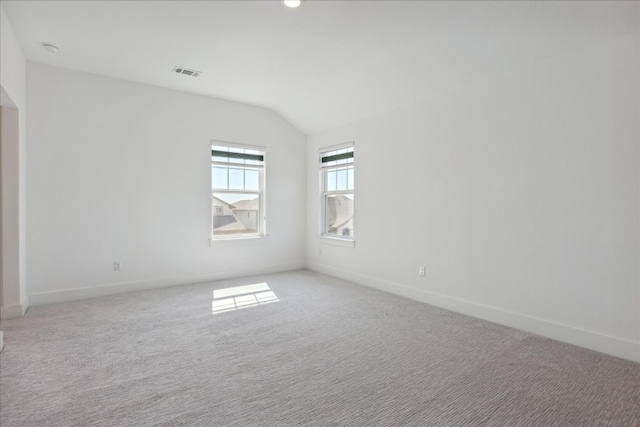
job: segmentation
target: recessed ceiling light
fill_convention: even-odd
[[[301,4],[301,0],[283,0],[283,4],[288,7],[291,8],[296,8],[300,6]]]
[[[59,49],[55,45],[49,44],[43,44],[43,47],[47,52],[52,53],[57,53]]]

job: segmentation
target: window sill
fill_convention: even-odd
[[[255,235],[247,236],[211,237],[209,239],[209,247],[213,246],[219,243],[222,244],[227,244],[231,242],[239,242],[237,243],[248,241],[265,241],[269,237],[268,233],[267,235]]]
[[[348,239],[335,237],[331,237],[319,235],[317,237],[320,243],[332,245],[337,246],[355,248],[355,239]]]

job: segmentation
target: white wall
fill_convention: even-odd
[[[18,44],[10,23],[3,8],[0,5],[0,103],[2,110],[1,148],[2,152],[2,226],[2,269],[1,274],[2,292],[2,305],[0,309],[0,318],[8,318],[22,316],[28,307],[28,301],[26,285],[26,95],[25,58]]]
[[[146,288],[207,280],[236,275],[304,268],[305,190],[305,137],[271,110],[29,62],[27,67],[29,140],[28,197],[28,264],[30,303],[36,304]],[[211,231],[210,144],[212,139],[267,147],[266,198],[268,238],[240,241],[208,242]],[[123,271],[113,271],[115,260],[122,262]]]
[[[494,78],[485,84],[360,121],[308,138],[307,161],[308,196],[307,249],[309,268],[451,309],[640,362],[640,211],[639,44],[637,32]],[[326,245],[317,238],[318,210],[317,152],[318,148],[355,140],[356,148],[355,248]],[[426,266],[427,278],[418,277],[418,266]]]

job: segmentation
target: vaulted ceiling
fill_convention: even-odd
[[[286,8],[279,0],[239,1],[6,1],[2,3],[27,60],[272,108],[307,135],[481,82],[489,76],[512,72],[528,64],[638,30],[638,2],[591,1],[543,2],[502,1],[306,1],[297,9]],[[171,72],[176,65],[204,72],[196,78]],[[58,54],[47,53],[42,46],[43,42],[59,46]]]

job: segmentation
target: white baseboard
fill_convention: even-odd
[[[69,301],[79,300],[128,292],[206,282],[224,279],[297,270],[307,268],[304,261],[289,263],[222,271],[189,276],[176,276],[148,279],[95,286],[84,288],[71,289],[42,293],[36,293],[29,296],[32,306]]]
[[[322,273],[418,301],[450,310],[456,312],[496,323],[571,344],[640,363],[640,343],[585,330],[562,324],[464,300],[440,294],[413,288],[388,281],[316,263],[308,262],[306,268]]]
[[[4,320],[9,319],[22,317],[26,312],[29,306],[29,298],[25,297],[21,304],[2,306],[0,308],[0,320]]]

